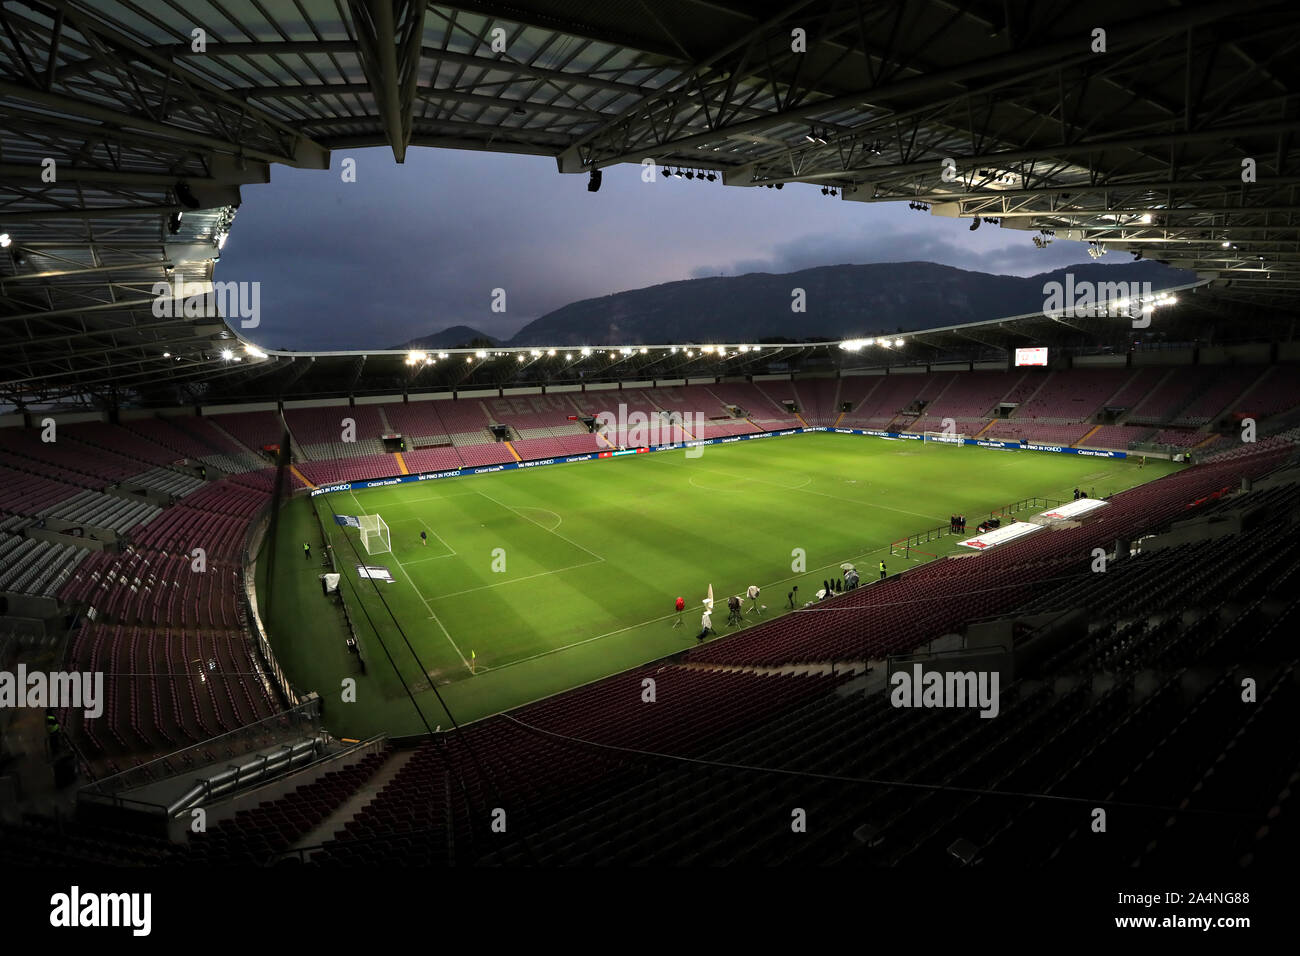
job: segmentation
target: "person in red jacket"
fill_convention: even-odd
[[[676,597],[675,608],[677,615],[675,622],[673,626],[676,627],[681,626],[682,622],[682,616],[685,604],[683,596]]]

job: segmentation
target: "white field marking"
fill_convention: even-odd
[[[548,513],[556,519],[556,523],[553,528],[545,529],[552,532],[555,530],[562,524],[562,517],[555,512],[548,509],[533,507],[529,506],[518,509],[524,511],[536,511]]]
[[[678,612],[674,611],[664,615],[588,638],[494,666],[479,665],[479,670],[497,670],[523,663],[632,630],[674,618]],[[765,589],[780,586],[808,575],[814,575],[830,569],[840,570],[839,563],[817,567],[798,575],[793,575],[759,587]],[[890,546],[886,546],[853,556],[853,560],[869,557],[877,553],[888,552]],[[795,610],[804,610],[801,606]]]
[[[458,553],[443,539],[438,535],[430,525],[419,517],[396,518],[389,523],[391,536],[391,526],[410,522],[417,521],[425,527],[442,545],[449,553],[412,560],[408,559],[407,563],[416,563],[448,557],[456,556]]]
[[[501,581],[486,585],[482,585],[458,591],[433,596],[431,600],[441,600],[482,590],[514,584],[537,577],[550,575],[602,563],[605,559],[598,559],[556,569],[539,572],[525,576]]]
[[[389,555],[406,577],[413,590],[424,604],[429,613],[429,619],[433,620],[442,631],[446,639],[457,653],[466,669],[473,674],[474,670],[465,658],[447,630],[438,618],[428,600],[420,591],[400,560],[390,550]],[[358,508],[362,507],[355,495],[349,492]]]
[[[436,560],[441,560],[458,556],[457,554],[450,553],[437,555],[424,558],[414,559],[410,559],[405,563],[412,564],[424,563]]]
[[[514,508],[505,504],[481,491],[477,491],[481,496],[499,506],[532,523],[576,548],[583,551],[599,561],[605,561],[603,557],[553,530],[548,528]]]
[[[421,518],[419,518],[420,523],[424,525],[425,527],[453,556],[459,554],[433,529],[434,528]]]
[[[743,492],[745,489],[739,487],[731,488],[717,488],[701,485],[696,483],[696,476],[692,475],[688,480],[688,484],[705,491],[712,492],[735,493]],[[754,479],[740,479],[743,481],[750,481]]]
[[[855,505],[876,508],[934,521],[941,521],[941,517],[894,508],[876,503],[843,497],[822,492],[810,490],[802,486],[795,488],[759,478],[747,478],[746,480],[767,484],[787,491],[796,490],[809,494],[825,497]],[[664,456],[663,460],[680,467],[694,468],[736,479],[745,477],[695,465],[690,465],[680,462],[669,456]],[[650,456],[653,461],[655,456]]]
[[[436,494],[418,497],[403,495],[398,503],[403,504],[410,502],[431,501],[463,496],[477,493],[472,491],[466,491],[443,495]],[[380,488],[373,488],[371,489],[359,489],[364,492],[380,490]],[[357,502],[355,491],[351,493],[360,508],[359,500]],[[391,490],[392,486],[381,486],[385,489]]]

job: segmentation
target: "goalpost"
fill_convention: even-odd
[[[391,544],[389,528],[379,514],[359,516],[361,540],[368,554],[373,555],[391,552]]]
[[[941,431],[925,431],[922,433],[924,442],[936,442],[960,445],[970,436],[963,433],[952,433]]]

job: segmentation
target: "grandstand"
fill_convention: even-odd
[[[193,52],[171,6],[69,2],[0,6],[0,194],[0,681],[21,668],[99,695],[0,707],[0,860],[14,871],[128,865],[167,874],[278,867],[315,892],[341,867],[858,866],[971,877],[985,893],[1013,893],[985,874],[1084,874],[1108,894],[1120,874],[1211,870],[1225,887],[1294,862],[1300,766],[1300,358],[1290,113],[1300,13],[1266,1],[1241,18],[1220,4],[1110,3],[1015,23],[1003,3],[886,5],[655,3],[655,17],[579,2],[213,5],[211,59]],[[736,341],[568,341],[301,352],[227,315],[156,316],[144,290],[184,270],[212,287],[246,185],[269,182],[273,164],[326,175],[343,149],[463,148],[548,157],[598,191],[601,170],[681,167],[774,201],[894,202],[1048,247],[1053,240],[1175,264],[1191,278],[1143,303],[1154,321],[1016,312],[965,324],[941,315],[847,339],[747,327]],[[1086,21],[1113,23],[1110,60],[1072,52]],[[65,176],[38,189],[22,178],[52,153]],[[811,14],[807,64],[783,52]],[[1260,180],[1239,187],[1241,151],[1259,159]],[[947,904],[938,885],[920,895],[938,923]],[[724,624],[721,605],[761,585]],[[519,46],[487,53],[494,26]],[[956,155],[960,183],[929,169]],[[483,914],[440,902],[443,921]]]

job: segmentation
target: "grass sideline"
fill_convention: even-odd
[[[1035,495],[1068,500],[1075,485],[1103,497],[1173,472],[1181,466],[1152,458],[1142,470],[1136,461],[886,440],[817,433],[707,447],[698,459],[674,451],[322,495],[314,499],[343,573],[342,589],[357,629],[368,674],[361,676],[345,648],[343,615],[322,596],[318,578],[321,530],[306,496],[294,500],[282,513],[274,591],[267,591],[265,554],[259,563],[261,598],[276,654],[298,691],[319,691],[333,732],[359,737],[385,730],[398,735],[424,731],[402,684],[411,685],[431,726],[450,722],[429,688],[433,681],[460,723],[477,719],[697,645],[702,600],[711,582],[717,601],[714,629],[727,635],[725,598],[757,583],[770,619],[786,611],[791,584],[806,601],[845,559],[858,562],[864,584],[876,579],[881,558],[892,573],[920,563],[889,556],[889,542],[946,522],[952,512],[967,514],[969,535],[990,510]],[[390,529],[393,553],[367,557],[356,530],[335,526],[330,514],[382,514]],[[396,580],[378,587],[427,671],[418,666],[371,584],[355,574],[358,562],[387,566]],[[345,677],[357,678],[357,703],[340,703],[340,686]],[[682,626],[673,627],[672,602],[680,594],[688,603]],[[933,542],[942,554],[956,550],[956,537]],[[313,561],[302,557],[302,542],[313,543]]]

